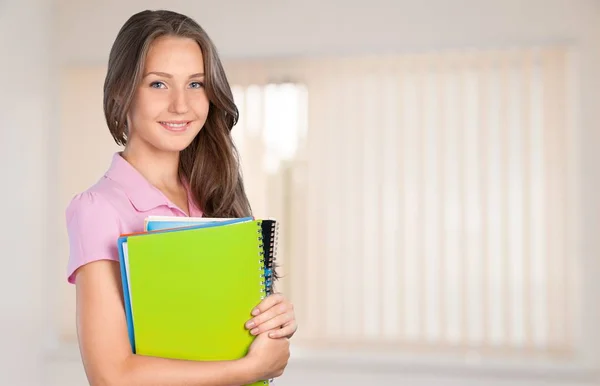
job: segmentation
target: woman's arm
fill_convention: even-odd
[[[287,340],[262,337],[260,342],[255,342],[248,355],[238,360],[215,362],[201,362],[165,359],[132,354],[127,332],[121,288],[119,266],[115,261],[101,260],[83,266],[78,270],[76,279],[77,293],[77,324],[81,354],[88,379],[91,385],[124,385],[128,386],[179,385],[209,385],[213,386],[226,385],[241,385],[281,375],[289,357],[289,344]]]

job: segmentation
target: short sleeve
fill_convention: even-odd
[[[66,220],[69,243],[69,255],[67,271],[68,282],[74,284],[77,269],[89,263],[100,260],[108,260],[119,261],[117,246],[117,241],[120,234],[120,222],[116,209],[104,198],[95,192],[84,192],[75,196],[69,204],[66,210]]]

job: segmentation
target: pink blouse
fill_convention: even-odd
[[[130,164],[118,153],[114,153],[110,167],[101,179],[87,190],[76,195],[66,209],[66,219],[70,250],[67,271],[68,282],[75,284],[76,270],[86,264],[99,260],[109,260],[118,261],[117,239],[122,234],[139,232],[143,231],[144,218],[151,215],[175,216],[186,217],[186,213],[175,205],[159,190],[153,186]],[[190,216],[195,217],[203,216],[200,210],[190,199],[189,204]]]

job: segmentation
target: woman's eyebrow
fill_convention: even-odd
[[[169,78],[173,78],[173,75],[172,75],[168,73],[156,71],[152,71],[145,74],[144,77],[146,77],[150,75],[155,75],[164,77]],[[200,72],[201,73],[196,73],[189,76],[189,79],[194,78],[200,77],[204,76],[204,73]]]

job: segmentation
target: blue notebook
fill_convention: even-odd
[[[247,221],[252,221],[254,217],[232,218],[213,218],[191,217],[154,216],[150,216],[145,220],[144,229],[146,231],[152,231],[193,226],[205,224],[214,224],[221,223],[221,225],[226,224],[230,224]]]

